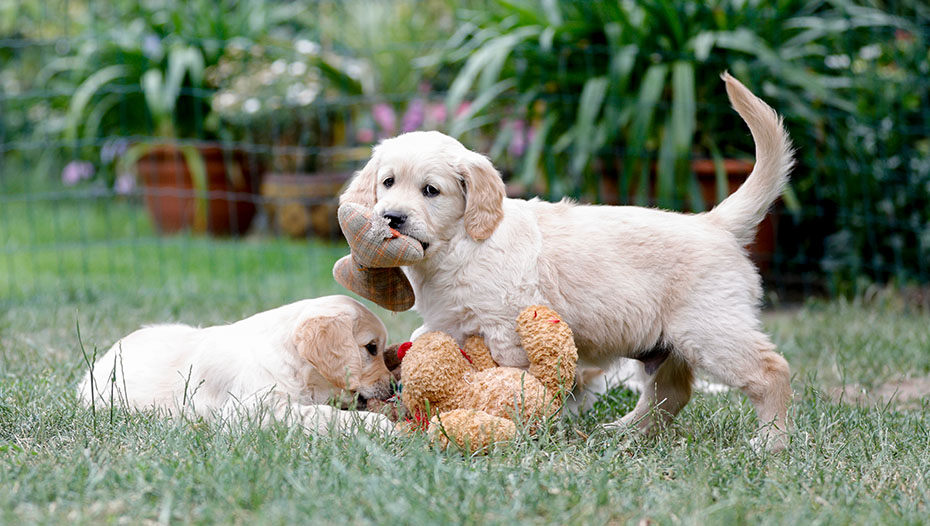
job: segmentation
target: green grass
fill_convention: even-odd
[[[901,376],[926,376],[930,371],[930,326],[927,315],[894,303],[814,302],[799,309],[769,313],[764,322],[793,367],[795,433],[789,453],[773,456],[754,452],[748,442],[756,422],[749,403],[738,393],[695,396],[670,429],[651,439],[600,432],[597,424],[618,417],[632,407],[636,397],[618,388],[586,416],[560,421],[536,440],[519,442],[475,458],[433,450],[419,436],[382,440],[374,437],[318,438],[281,425],[262,430],[251,424],[230,432],[196,421],[160,419],[149,413],[91,412],[78,405],[73,389],[84,370],[75,326],[79,323],[84,347],[102,349],[145,322],[174,321],[203,324],[226,322],[291,300],[342,291],[330,279],[331,264],[347,250],[343,245],[260,239],[219,241],[190,237],[157,238],[139,208],[131,203],[63,199],[53,202],[2,202],[0,212],[0,522],[9,523],[477,524],[642,524],[645,518],[657,524],[924,524],[930,508],[930,406],[925,400],[917,410],[894,405],[857,406],[834,401],[827,393],[846,382],[876,385]],[[415,314],[391,315],[377,308],[396,342],[419,324]]]

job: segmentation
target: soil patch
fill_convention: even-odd
[[[830,397],[837,401],[850,404],[857,404],[865,406],[880,405],[890,405],[899,409],[917,409],[921,407],[922,400],[930,399],[930,375],[913,378],[898,378],[869,388],[857,383],[849,384],[841,388],[835,388],[830,391]]]

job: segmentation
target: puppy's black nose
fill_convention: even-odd
[[[389,227],[396,229],[400,227],[405,223],[407,219],[407,215],[392,211],[384,212],[384,217],[389,220]]]

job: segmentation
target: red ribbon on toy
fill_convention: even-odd
[[[400,345],[397,350],[397,355],[398,359],[402,361],[407,352],[412,346],[412,342],[405,342]],[[463,349],[459,349],[461,353],[469,363],[473,365],[473,361]]]
[[[471,359],[468,355],[462,348],[459,349],[461,353],[470,364],[474,365]]]

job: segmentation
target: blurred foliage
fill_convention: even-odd
[[[718,75],[726,68],[775,99],[771,102],[800,114],[815,115],[814,105],[849,110],[853,105],[835,90],[849,84],[849,78],[815,71],[810,62],[822,61],[820,41],[845,29],[833,23],[847,16],[841,8],[810,0],[680,2],[668,0],[645,0],[638,2],[517,0],[497,3],[494,9],[467,12],[460,30],[449,39],[445,59],[463,65],[448,94],[449,105],[455,106],[470,92],[476,100],[468,113],[459,118],[452,130],[460,132],[513,118],[529,121],[533,135],[517,177],[525,184],[542,183],[541,188],[553,196],[570,195],[595,199],[605,172],[613,172],[617,145],[623,145],[618,175],[620,199],[648,204],[652,185],[659,206],[704,210],[688,161],[696,156],[720,158],[721,148],[728,154],[752,151],[736,116],[720,109],[729,106]],[[861,17],[870,27],[892,24],[894,19],[872,9]],[[527,141],[526,136],[502,134],[495,151],[503,151],[512,141]]]
[[[307,25],[314,25],[319,39],[324,46],[349,53],[366,61],[372,69],[373,83],[371,91],[383,98],[405,100],[418,91],[423,81],[435,83],[438,67],[426,67],[417,60],[427,54],[455,29],[454,8],[471,3],[451,0],[344,0],[339,2],[320,2],[316,11],[312,11],[313,21],[307,21]]]
[[[509,178],[531,192],[695,210],[705,209],[689,166],[692,158],[714,158],[721,183],[723,157],[752,158],[752,144],[745,126],[729,108],[718,74],[727,69],[782,112],[798,150],[799,165],[791,181],[799,206],[782,215],[774,271],[808,280],[824,278],[833,292],[856,292],[867,281],[930,282],[930,55],[930,9],[924,0],[722,0],[674,2],[670,0],[363,0],[294,2],[271,0],[0,0],[0,178],[18,170],[79,180],[94,172],[113,185],[113,163],[131,141],[160,135],[194,140],[224,138],[258,153],[286,152],[278,169],[315,169],[337,157],[351,163],[368,152],[363,146],[387,135],[430,126],[448,131],[491,156]]]
[[[930,87],[930,10],[924,3],[904,2],[894,6],[910,23],[903,27],[862,38],[850,32],[838,39],[825,61],[828,67],[844,72],[850,79],[851,86],[846,90],[854,108],[847,112],[825,112],[821,127],[798,128],[796,138],[806,171],[798,171],[795,176],[801,199],[817,208],[816,213],[800,219],[804,249],[795,256],[798,262],[821,262],[815,270],[827,274],[832,291],[847,294],[861,293],[870,281],[930,282]]]
[[[797,203],[783,222],[777,270],[789,274],[827,274],[834,292],[855,291],[859,278],[929,281],[930,244],[927,170],[928,160],[927,5],[915,0],[893,3],[810,0],[677,2],[672,0],[584,1],[517,0],[494,2],[488,9],[462,10],[459,28],[438,58],[461,67],[446,98],[450,108],[471,97],[470,109],[453,123],[455,134],[483,133],[490,138],[490,157],[503,162],[515,182],[554,199],[566,195],[596,201],[607,199],[679,209],[707,209],[689,165],[692,158],[712,158],[717,165],[719,198],[723,157],[752,157],[752,143],[745,127],[730,108],[718,74],[726,68],[782,112],[799,152],[799,167],[794,171],[789,204]],[[609,181],[616,181],[613,196],[603,192]]]
[[[274,171],[301,172],[317,170],[323,163],[320,150],[346,145],[346,129],[357,113],[356,106],[371,84],[370,68],[363,61],[322,49],[319,43],[300,37],[293,40],[272,42],[267,41],[260,45],[245,46],[235,41],[231,42],[217,64],[207,69],[208,84],[217,89],[211,100],[212,112],[206,122],[207,129],[216,131],[223,139],[248,143],[255,152],[270,153],[268,168]]]
[[[291,34],[296,28],[291,20],[302,7],[268,0],[175,0],[117,1],[72,0],[68,2],[27,0],[7,9],[12,21],[0,37],[18,44],[1,48],[9,54],[5,76],[18,79],[18,104],[3,104],[4,131],[25,143],[54,145],[59,147],[31,152],[44,172],[75,157],[93,162],[109,186],[116,180],[110,143],[114,137],[203,138],[214,137],[204,126],[214,88],[205,82],[205,69],[217,63],[231,40],[247,48],[261,40]]]

